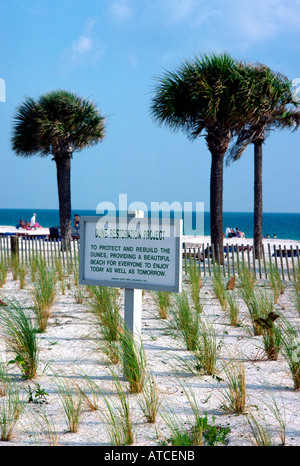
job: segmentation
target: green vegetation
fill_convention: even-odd
[[[33,378],[37,375],[38,358],[39,352],[36,332],[31,314],[23,308],[19,302],[15,301],[8,301],[7,306],[0,305],[0,332],[8,350],[11,351],[14,357],[10,362],[16,364],[21,370],[25,378]]]
[[[48,324],[49,319],[52,314],[52,306],[55,300],[57,293],[55,269],[46,267],[43,263],[39,263],[35,276],[35,280],[33,283],[31,294],[33,299],[34,305],[33,309],[36,317],[40,332],[45,332]]]
[[[1,341],[7,354],[5,363],[1,349],[0,378],[0,439],[8,441],[15,437],[16,429],[20,425],[24,436],[28,431],[28,443],[55,445],[64,444],[66,433],[59,420],[65,421],[68,433],[80,432],[81,426],[87,427],[89,422],[101,425],[101,437],[93,439],[96,444],[131,445],[139,441],[140,429],[153,429],[149,435],[160,445],[181,446],[209,446],[230,444],[231,429],[227,421],[223,423],[219,414],[212,416],[207,404],[218,405],[225,415],[238,415],[247,420],[248,432],[244,429],[245,441],[258,445],[290,444],[290,438],[287,413],[278,400],[280,384],[286,385],[286,378],[265,389],[272,395],[272,404],[253,398],[252,384],[247,384],[248,368],[262,372],[256,375],[264,381],[264,366],[285,358],[295,392],[300,389],[298,308],[294,299],[299,288],[297,268],[291,282],[284,282],[286,292],[284,297],[276,303],[276,289],[272,280],[258,280],[247,266],[239,267],[240,274],[236,274],[235,289],[229,289],[222,269],[215,264],[213,276],[200,283],[196,275],[199,264],[192,262],[190,272],[186,271],[181,294],[148,292],[146,303],[150,314],[144,322],[143,335],[132,337],[130,332],[125,331],[123,317],[123,290],[103,287],[81,287],[79,295],[84,299],[79,305],[76,292],[80,286],[74,262],[50,265],[37,253],[31,265],[24,266],[24,273],[29,278],[23,288],[14,281],[11,262],[7,268],[6,278],[26,299],[26,303],[11,300],[6,296],[7,284],[3,284],[0,318]],[[31,298],[33,289],[42,289],[41,296],[48,296],[47,280],[50,276],[57,300],[68,303],[68,311],[59,312],[53,326],[45,325],[42,334],[39,315]],[[52,358],[52,351],[59,351],[62,336],[56,340],[51,331],[56,328],[63,336],[71,323],[87,328],[69,340],[70,347],[74,347],[74,361]],[[195,303],[192,280],[202,300],[200,313]],[[245,348],[245,353],[231,354],[232,342]],[[66,287],[57,287],[58,270],[62,270]],[[40,362],[40,344],[42,344],[44,371],[36,371]],[[183,380],[201,393],[200,397],[182,385]],[[51,387],[44,374],[53,367]],[[85,352],[75,353],[78,343],[86,348]],[[56,369],[56,365],[66,364],[66,370]],[[161,309],[165,312],[165,318],[159,321]],[[55,406],[58,417],[52,415],[52,406]],[[168,349],[162,338],[170,339]],[[266,408],[273,419],[265,417]],[[219,313],[219,302],[225,312]],[[254,331],[248,332],[249,321]],[[86,365],[85,370],[80,369],[82,362]],[[249,346],[253,352],[246,353]],[[154,339],[153,328],[157,330]],[[40,303],[48,301],[41,298]]]
[[[153,295],[156,306],[158,310],[159,316],[162,319],[167,319],[168,317],[168,313],[171,303],[171,295],[169,292],[161,291],[155,291]]]

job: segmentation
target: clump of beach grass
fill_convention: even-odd
[[[13,254],[10,259],[10,267],[12,274],[14,282],[15,281],[18,279],[19,273],[19,257],[15,254]]]
[[[200,319],[200,314],[190,305],[189,298],[187,293],[184,289],[183,291],[175,296],[175,305],[171,307],[172,313],[172,324],[179,332],[188,350],[192,351],[196,349],[197,345],[199,331]]]
[[[162,291],[158,290],[160,291],[156,291],[153,293],[154,301],[158,310],[159,316],[162,319],[167,319],[168,317],[168,313],[171,303],[171,293],[166,291]]]
[[[58,388],[58,393],[62,406],[69,432],[74,433],[78,432],[79,426],[83,416],[83,399],[82,390],[78,386],[78,385],[69,379],[63,374],[56,374],[55,377],[56,384]]]
[[[277,325],[277,319],[281,317],[276,310],[275,307],[274,297],[269,295],[266,288],[262,290],[257,290],[250,299],[248,303],[248,306],[253,324],[254,331],[255,335],[262,335],[263,342],[265,351],[269,360],[277,360],[282,344],[282,331],[280,325]]]
[[[81,383],[75,381],[75,383],[82,395],[84,402],[87,407],[88,411],[98,411],[100,404],[100,388],[96,382],[88,375],[83,370],[80,376]]]
[[[282,446],[286,444],[286,421],[287,423],[286,414],[286,410],[284,404],[282,396],[280,405],[277,398],[273,392],[272,387],[269,387],[267,395],[268,395],[264,401],[264,403],[273,415],[275,421],[277,421],[280,440]]]
[[[300,331],[299,327],[291,324],[291,322],[284,318],[282,329],[283,329],[282,338],[282,348],[284,356],[288,364],[292,378],[295,390],[300,390]]]
[[[278,301],[278,299],[281,294],[284,294],[285,289],[285,285],[279,270],[276,266],[277,265],[273,264],[270,260],[268,270],[269,274],[270,286],[274,293],[274,299],[276,304]]]
[[[48,446],[58,446],[58,429],[53,419],[48,414],[45,409],[40,409],[34,412],[34,419],[32,425],[32,429],[34,432],[35,438],[38,445],[42,444],[42,442],[46,442]]]
[[[44,269],[46,266],[46,262],[44,258],[39,254],[34,253],[30,258],[30,262],[29,263],[30,265],[31,281],[34,282],[36,277],[36,273],[40,270]]]
[[[251,434],[252,435],[255,446],[274,446],[273,435],[272,430],[269,424],[267,423],[265,418],[260,414],[260,416],[255,416],[251,412],[246,415]]]
[[[108,435],[110,444],[116,446],[122,446],[131,445],[133,442],[133,426],[129,394],[122,386],[118,378],[113,373],[113,380],[117,393],[118,402],[106,393],[102,396],[104,407],[101,411],[104,419],[105,425]]]
[[[222,340],[218,341],[216,330],[213,322],[208,319],[203,317],[199,322],[198,332],[198,336],[195,348],[194,347],[193,353],[196,358],[196,370],[201,373],[208,375],[215,375],[217,371],[217,365],[223,343]]]
[[[21,370],[24,377],[29,379],[36,376],[38,363],[38,344],[36,332],[31,314],[23,308],[18,301],[7,300],[7,306],[0,305],[0,329],[2,337],[6,345],[7,349],[13,353],[14,359],[9,362],[16,363]]]
[[[74,288],[73,295],[76,303],[78,304],[82,304],[84,301],[85,295],[84,290],[84,286],[77,284]]]
[[[27,268],[25,263],[24,262],[19,264],[18,273],[19,280],[20,284],[20,289],[24,289],[25,287],[26,282]]]
[[[182,409],[180,409],[180,415],[175,411],[174,407],[165,407],[162,413],[162,416],[170,431],[170,436],[164,441],[159,443],[164,446],[169,445],[179,447],[201,446],[205,445],[209,446],[222,445],[226,444],[227,436],[230,430],[229,427],[220,426],[215,424],[215,418],[213,415],[211,421],[208,420],[207,413],[203,414],[198,404],[194,394],[190,388],[185,387],[181,384],[183,390],[186,395],[188,403],[194,417],[191,417],[188,413],[186,422],[182,416]]]
[[[10,384],[7,391],[6,395],[0,399],[0,441],[10,441],[13,435],[17,424],[21,416],[24,411],[24,400],[21,398],[19,389],[14,385]]]
[[[264,335],[266,344],[269,339],[269,345],[271,348],[272,340],[275,336],[279,338],[279,329],[278,331],[273,323],[279,316],[279,314],[275,312],[275,305],[274,300],[272,296],[268,295],[266,287],[261,290],[254,290],[249,298],[246,303],[250,316],[253,328],[254,336]],[[267,332],[263,330],[269,330]]]
[[[298,313],[300,317],[300,266],[299,264],[296,268],[295,266],[294,274],[292,282],[293,294],[293,301],[298,312]]]
[[[245,371],[244,362],[239,358],[232,358],[231,360],[223,365],[221,378],[223,385],[223,397],[224,401],[221,407],[225,412],[237,414],[241,414],[245,412],[246,402],[246,392]]]
[[[216,265],[214,268],[214,272],[212,284],[215,295],[219,302],[223,311],[226,311],[228,306],[226,292],[226,285],[220,267]]]
[[[6,282],[8,272],[9,268],[9,267],[6,261],[2,261],[1,259],[0,264],[0,287],[1,289]]]
[[[235,290],[226,290],[225,294],[225,298],[227,303],[227,311],[229,315],[230,321],[230,325],[232,326],[236,326],[238,325],[239,305],[236,294]]]
[[[202,282],[201,273],[198,265],[197,264],[196,260],[189,258],[189,260],[186,267],[186,271],[189,278],[189,284],[191,297],[195,308],[197,312],[201,313],[203,310],[203,308],[200,297],[200,291],[202,286]]]
[[[0,361],[0,397],[4,396],[7,394],[10,383],[10,378],[8,373],[6,364],[1,360]]]
[[[79,267],[78,258],[75,258],[73,272],[73,277],[74,285],[77,286],[79,285]]]
[[[57,295],[57,286],[55,271],[52,267],[38,267],[36,277],[31,290],[31,294],[34,304],[33,308],[39,328],[39,331],[43,333],[46,329],[48,325],[48,321],[52,314],[52,307]]]
[[[114,341],[118,340],[120,332],[122,322],[120,314],[120,294],[119,289],[115,288],[105,287],[92,287],[92,296],[88,303],[88,309],[99,322],[103,324],[106,329],[107,335],[107,339]]]
[[[56,275],[61,287],[61,292],[64,296],[65,293],[66,285],[66,280],[64,266],[63,266],[61,258],[58,256],[57,257],[56,255],[54,264],[55,268],[55,271]]]
[[[135,334],[133,335],[125,326],[120,338],[120,342],[122,353],[123,373],[125,378],[129,384],[130,392],[133,393],[142,393],[146,380],[147,372],[147,361],[143,343],[140,336]]]
[[[158,387],[154,377],[152,373],[149,373],[146,378],[141,394],[141,397],[139,401],[139,405],[143,412],[146,418],[148,423],[155,423],[161,402]]]
[[[122,319],[120,313],[120,294],[118,289],[106,287],[91,287],[91,297],[88,302],[88,311],[92,314],[93,318],[94,340],[96,349],[107,356],[111,363],[115,364],[119,362],[120,358],[120,337],[122,333]]]
[[[238,267],[238,292],[246,304],[247,305],[249,301],[249,299],[253,296],[255,283],[256,283],[256,279],[254,275],[248,267],[247,265],[243,264]]]

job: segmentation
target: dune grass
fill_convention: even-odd
[[[289,367],[290,373],[291,374],[295,390],[300,391],[300,331],[299,327],[292,324],[287,319],[283,319],[283,325],[282,350]]]
[[[227,303],[226,310],[229,316],[231,326],[237,326],[239,322],[238,321],[239,312],[240,308],[237,298],[237,294],[236,294],[235,290],[226,290],[225,294],[225,298]]]
[[[13,354],[14,359],[9,362],[16,363],[21,370],[25,378],[34,378],[37,373],[38,359],[39,351],[36,331],[31,313],[24,309],[18,301],[7,300],[7,306],[0,305],[0,331],[7,348]]]
[[[31,294],[34,304],[33,308],[37,322],[39,327],[39,331],[43,333],[46,329],[48,324],[49,319],[52,314],[52,307],[57,295],[57,284],[55,272],[54,268],[48,267],[44,267],[39,262],[35,276],[35,280],[32,285]]]
[[[76,383],[75,383],[64,374],[55,374],[55,382],[58,389],[58,393],[69,432],[74,433],[78,432],[80,422],[81,422],[84,413],[83,408],[83,404],[84,398],[81,390]]]
[[[155,423],[159,409],[161,404],[161,400],[158,386],[154,377],[152,373],[148,373],[142,390],[141,395],[139,402],[139,405],[143,412],[146,418],[148,423]]]
[[[170,292],[162,291],[156,291],[153,293],[154,301],[158,310],[159,317],[162,319],[167,319],[168,317],[168,313],[171,303],[171,294]]]
[[[130,334],[132,333],[124,328],[124,330],[120,336],[120,342],[122,353],[123,374],[129,385],[130,391],[132,393],[140,393],[143,391],[147,375],[147,363],[145,350],[140,336]]]
[[[14,385],[10,384],[7,391],[6,396],[0,399],[0,441],[10,441],[12,438],[16,428],[16,426],[19,421],[21,416],[24,411],[24,401],[21,396],[18,388]]]
[[[200,313],[203,311],[203,306],[201,302],[200,296],[200,292],[202,285],[202,279],[198,264],[195,259],[189,258],[186,268],[187,275],[189,279],[190,294],[192,299],[192,301],[196,311]]]
[[[103,405],[102,414],[110,443],[110,445],[121,446],[131,445],[134,439],[133,434],[133,422],[131,410],[129,393],[123,388],[121,383],[117,376],[112,372],[114,386],[117,394],[117,400],[111,396],[104,394],[102,395]]]
[[[180,294],[175,295],[175,302],[171,309],[172,317],[172,324],[180,334],[188,350],[192,351],[196,349],[198,340],[200,321],[200,315],[198,311],[191,306],[189,299],[188,293],[184,290]]]
[[[223,402],[221,407],[225,412],[235,414],[241,414],[245,412],[246,404],[246,391],[245,370],[245,366],[243,360],[239,358],[233,358],[228,362],[224,363],[221,374],[223,387]]]
[[[196,359],[196,370],[207,375],[215,375],[218,369],[217,365],[220,354],[222,349],[223,341],[218,339],[216,330],[213,322],[203,317],[199,322],[198,333],[198,337],[196,345],[193,351],[193,353]]]
[[[0,287],[1,289],[6,282],[8,272],[9,268],[8,264],[6,261],[2,260],[0,262]]]
[[[220,267],[216,265],[214,268],[213,283],[213,288],[215,295],[219,302],[223,311],[226,311],[228,306],[226,289],[226,285],[225,280],[222,274]]]
[[[91,296],[88,302],[88,309],[93,317],[92,323],[95,349],[106,356],[111,363],[115,364],[119,362],[121,357],[121,344],[120,340],[123,329],[123,321],[120,312],[120,299],[119,290],[117,289],[101,287],[90,287]]]

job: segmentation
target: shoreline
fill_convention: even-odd
[[[47,227],[41,227],[33,230],[19,229],[15,227],[8,225],[0,225],[0,235],[6,233],[11,234],[15,233],[21,235],[21,234],[26,235],[34,236],[41,235],[49,235],[51,230]],[[300,247],[300,240],[291,239],[271,238],[263,238],[263,244],[265,245],[269,243],[273,246],[285,245],[289,247],[293,247],[297,246]],[[188,244],[194,245],[195,244],[206,244],[211,242],[211,238],[210,235],[182,235],[182,242]],[[223,242],[224,246],[229,245],[235,244],[242,245],[246,245],[253,246],[253,238],[240,238],[236,237],[230,238],[224,237]]]

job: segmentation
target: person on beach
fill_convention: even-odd
[[[74,227],[77,229],[79,229],[80,225],[80,219],[78,215],[79,214],[75,214],[74,219]]]
[[[30,221],[30,227],[33,228],[36,223],[36,213],[34,213]]]
[[[25,220],[20,219],[19,222],[16,227],[17,229],[21,228],[25,228],[26,230],[26,222],[23,221]]]
[[[236,232],[236,236],[240,238],[245,238],[245,233],[240,231],[239,230],[237,226],[235,230]]]

